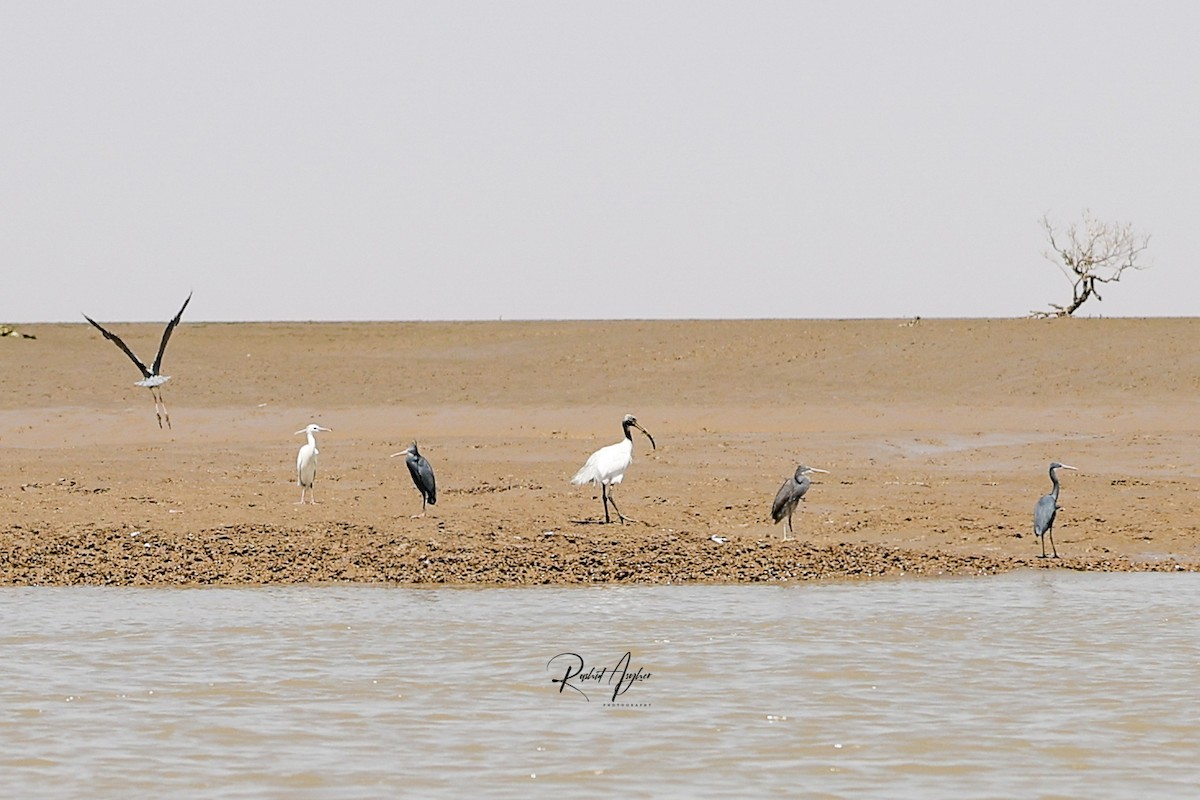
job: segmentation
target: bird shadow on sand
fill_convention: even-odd
[[[618,528],[624,526],[620,521],[607,523],[599,519],[572,519],[568,521],[574,525],[614,526]],[[626,517],[624,525],[642,525],[648,527],[655,527],[653,523],[645,522]]]

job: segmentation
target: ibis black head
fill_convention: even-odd
[[[631,414],[627,414],[624,418],[622,424],[625,432],[626,438],[632,438],[629,432],[629,427],[635,427],[645,434],[651,443],[652,449],[656,449],[656,445],[651,434],[637,422],[635,416]]]

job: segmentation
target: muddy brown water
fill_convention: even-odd
[[[249,798],[528,796],[737,796],[775,794],[821,797],[1183,797],[1200,785],[1200,723],[1194,692],[1200,672],[1200,575],[1023,570],[995,577],[769,585],[414,589],[376,586],[300,586],[200,589],[12,587],[0,589],[0,764],[6,796],[32,798],[162,796]]]

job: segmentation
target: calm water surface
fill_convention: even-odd
[[[689,789],[692,796],[933,797],[1185,797],[1200,787],[1200,621],[1200,576],[1036,571],[987,579],[886,581],[830,585],[467,589],[328,587],[190,589],[0,588],[0,797],[258,797],[531,796],[661,796]],[[637,676],[613,702],[612,668]],[[577,662],[575,653],[585,668],[556,685]]]

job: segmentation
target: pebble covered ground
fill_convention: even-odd
[[[318,582],[493,585],[787,581],[892,576],[982,575],[1022,568],[1191,571],[1200,556],[1200,320],[981,320],[510,322],[480,323],[200,323],[185,317],[171,341],[164,392],[174,427],[158,428],[151,398],[126,358],[87,324],[22,326],[37,339],[0,338],[0,585],[220,585]],[[633,466],[615,494],[623,512],[642,523],[602,525],[599,492],[568,481],[591,452],[619,439],[625,413],[635,413],[658,445],[636,436]],[[1031,527],[1033,505],[1051,487],[1045,468],[1054,459],[1080,468],[1064,475],[1054,539],[1062,558],[1043,560]],[[774,493],[800,462],[823,468],[795,516],[795,539],[785,542],[768,515]],[[315,505],[299,505],[294,464],[308,422],[323,424]],[[397,452],[416,438],[438,474],[438,504],[419,520],[420,499]],[[154,349],[162,324],[120,326],[133,349]],[[187,313],[202,316],[204,298],[197,296]]]

